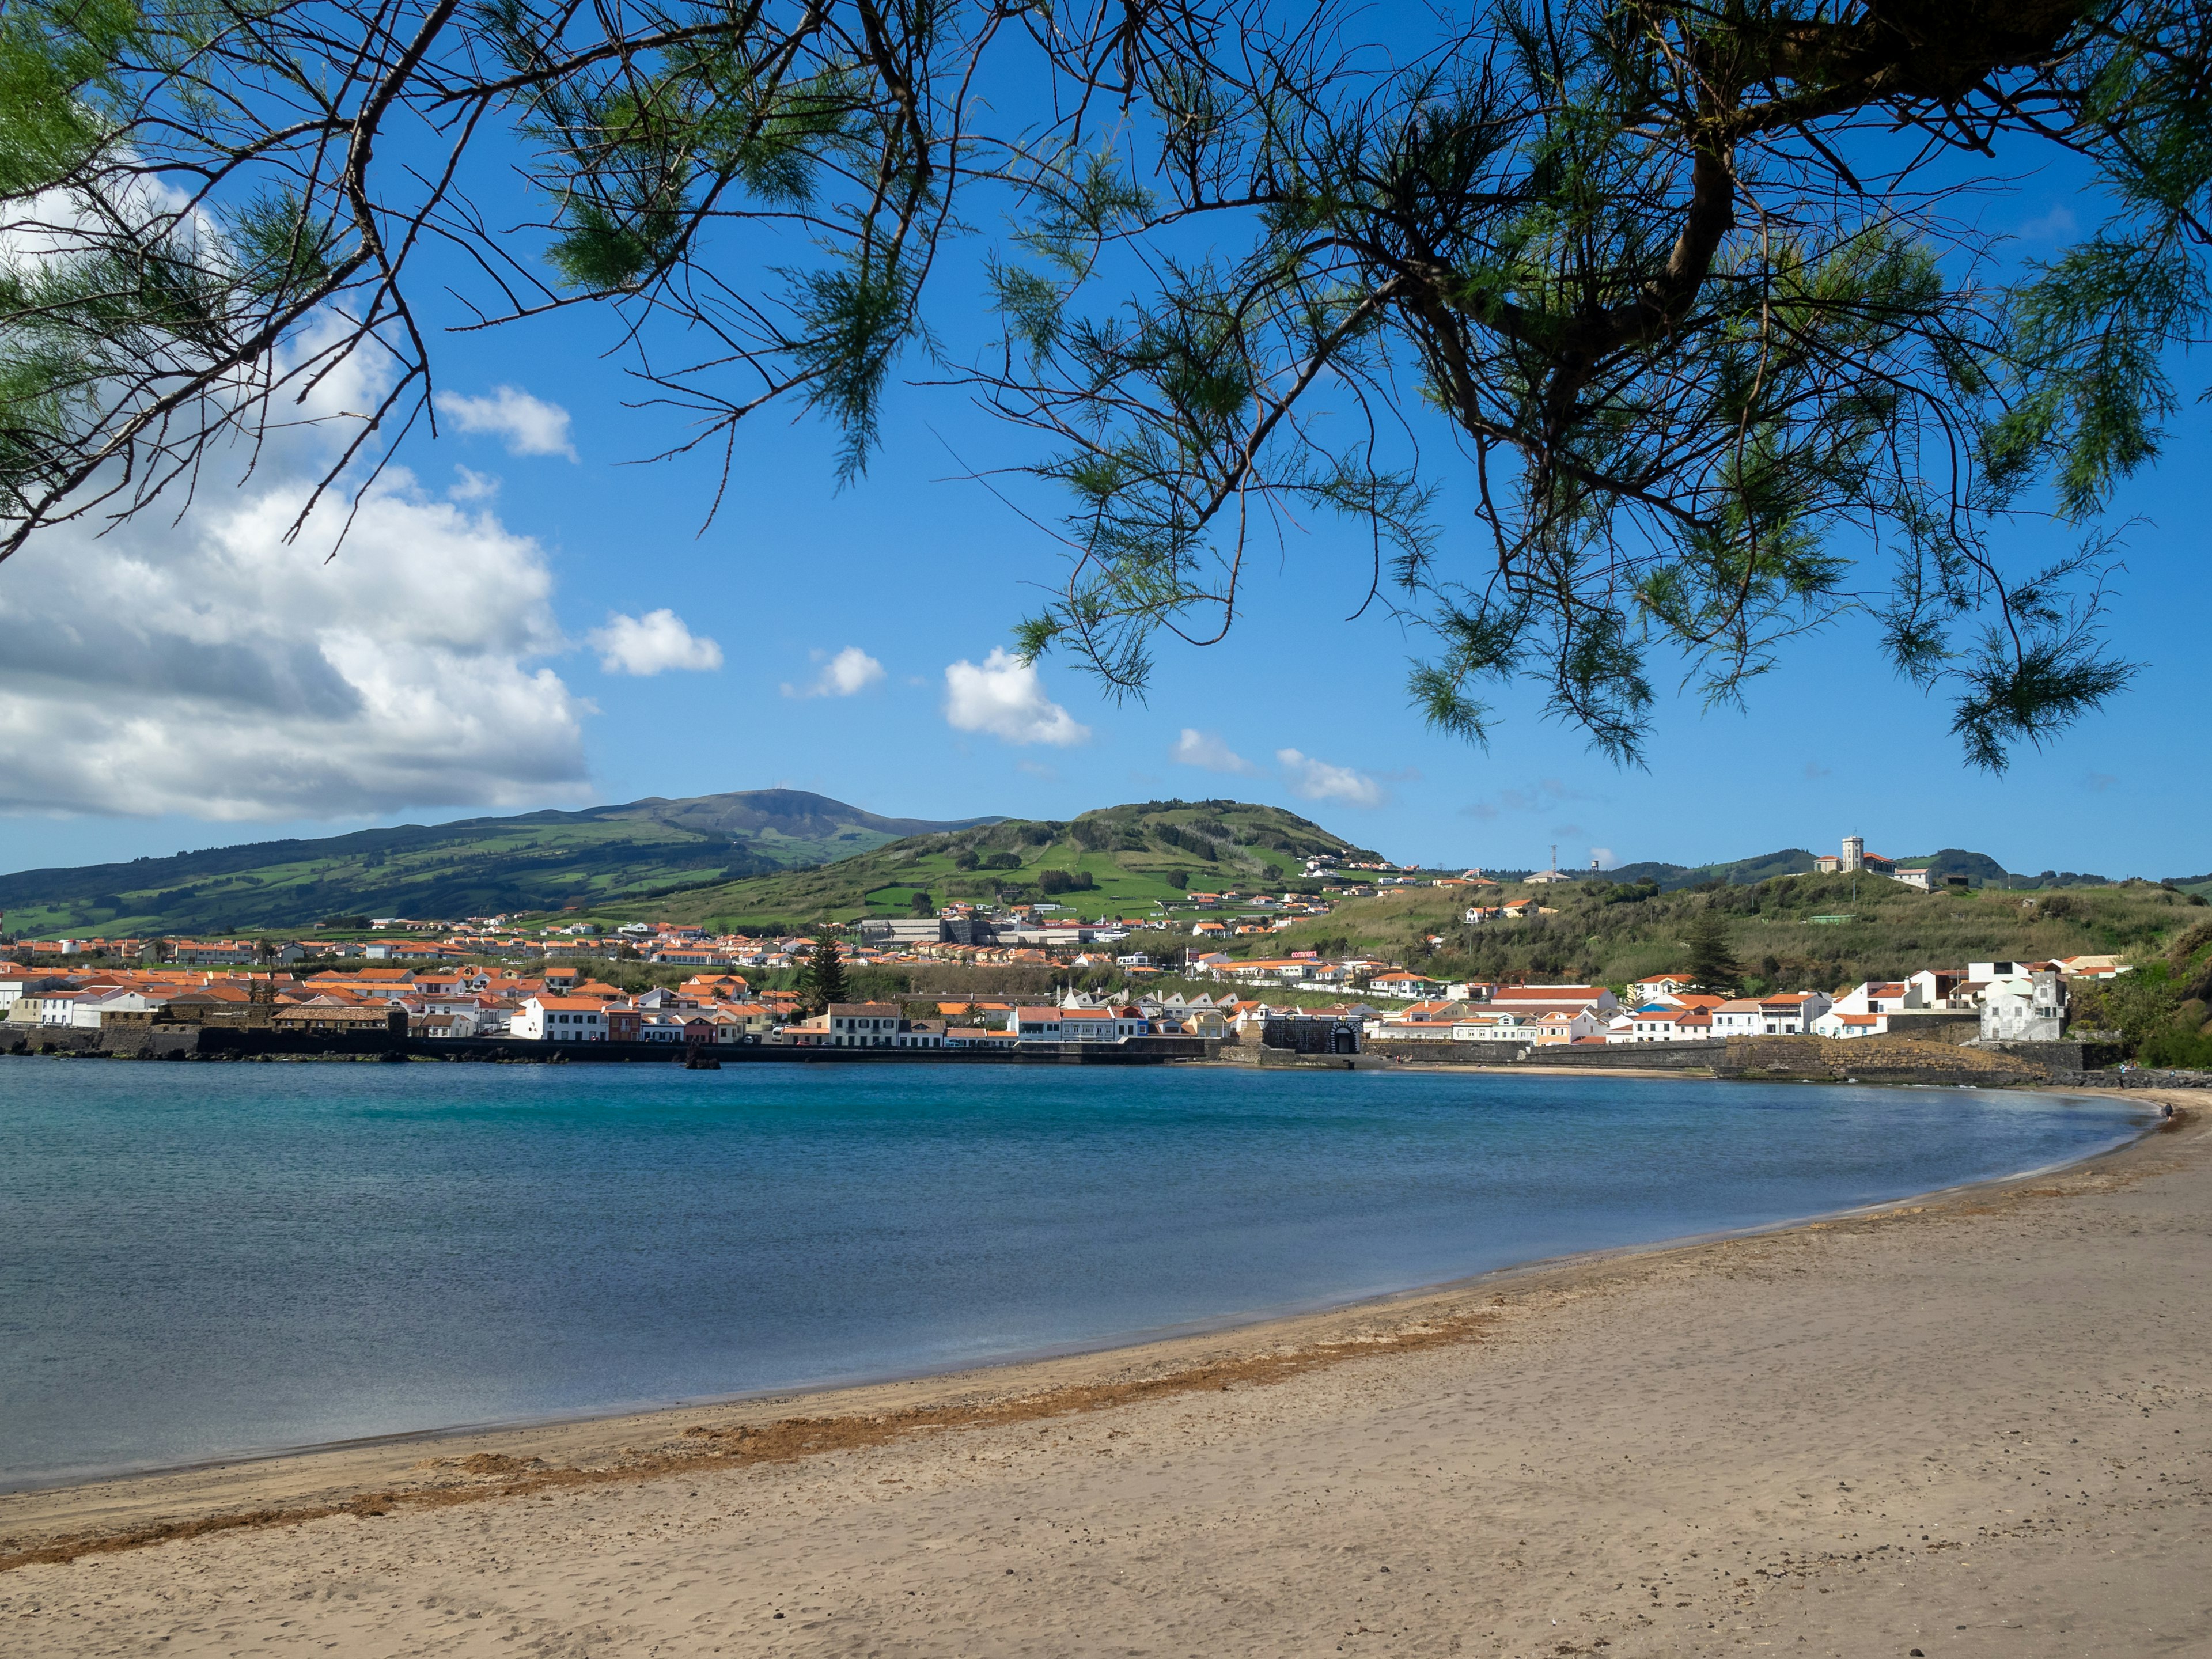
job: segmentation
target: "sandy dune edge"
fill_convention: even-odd
[[[2191,1124],[2076,1169],[1805,1229],[1585,1261],[1223,1335],[831,1395],[334,1452],[0,1499],[0,1539],[21,1566],[0,1580],[0,1630],[13,1651],[351,1651],[1249,1652],[1332,1651],[1699,1652],[1759,1643],[1844,1652],[2153,1652],[2205,1644],[2207,1593],[2179,1565],[2204,1540],[2202,1291],[2212,1266],[2212,1140]]]

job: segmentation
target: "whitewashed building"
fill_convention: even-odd
[[[1980,1034],[1984,1041],[2055,1041],[2063,1036],[2069,1000],[2063,976],[2053,969],[1993,981],[1984,992],[1981,1011]]]
[[[608,1038],[607,1014],[604,1004],[588,998],[533,996],[525,1000],[510,1022],[509,1036],[523,1040],[562,1042],[604,1042]]]

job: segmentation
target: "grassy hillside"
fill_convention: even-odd
[[[445,917],[550,909],[843,858],[919,833],[995,822],[972,818],[956,824],[883,817],[807,792],[769,789],[677,799],[649,799],[619,805],[362,831],[341,836],[244,845],[120,864],[28,871],[0,878],[0,904],[8,933],[21,936],[76,933],[195,933],[310,928],[331,915],[357,915]]]
[[[1650,861],[1620,866],[1607,873],[1615,883],[1652,882],[1667,893],[1717,881],[1731,885],[1752,885],[1778,876],[1804,874],[1815,869],[1814,855],[1802,848],[1789,848],[1765,855],[1697,866]],[[2107,884],[2104,877],[2045,871],[2039,877],[2009,873],[1988,854],[1956,848],[1945,848],[1933,854],[1897,856],[1899,867],[1929,869],[1932,881],[1939,885],[1950,877],[1964,877],[1975,887],[1995,883],[2021,891],[2050,888]]]
[[[912,915],[955,900],[1043,899],[1085,915],[1139,914],[1191,890],[1278,889],[1302,873],[1304,858],[1311,854],[1374,856],[1283,809],[1222,800],[1130,804],[1088,812],[1072,821],[1011,820],[904,839],[820,868],[782,872],[681,892],[652,902],[593,905],[589,914],[598,920],[667,919],[738,927]]]
[[[1643,862],[1620,866],[1607,873],[1614,883],[1651,882],[1662,891],[1673,891],[1712,881],[1743,885],[1781,875],[1810,872],[1814,868],[1813,854],[1801,848],[1789,848],[1765,855],[1698,866],[1686,866],[1664,862]]]
[[[1438,975],[1615,984],[1681,967],[1682,941],[1690,917],[1708,908],[1721,915],[1736,957],[1759,988],[1832,988],[1932,967],[1962,966],[1968,959],[2029,958],[2111,951],[2155,956],[2169,938],[2206,915],[2202,899],[2145,883],[2026,896],[1996,888],[1924,895],[1889,881],[1861,878],[1855,900],[1850,877],[1804,876],[1705,891],[1657,892],[1651,884],[1601,883],[1505,890],[1510,896],[1534,895],[1558,914],[1523,922],[1463,923],[1464,890],[1417,889],[1340,904],[1327,917],[1298,921],[1264,944],[1268,954],[1298,948],[1369,950]]]

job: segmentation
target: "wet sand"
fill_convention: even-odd
[[[1146,1347],[803,1398],[354,1448],[0,1499],[0,1650],[11,1654],[1598,1654],[2071,1655],[2212,1652],[2206,1477],[2211,1473],[2212,1135],[2194,1120],[2086,1165],[1801,1228],[1540,1267],[1374,1305]]]

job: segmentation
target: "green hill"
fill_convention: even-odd
[[[1698,866],[1688,866],[1661,862],[1643,862],[1620,866],[1605,874],[1616,884],[1653,883],[1662,891],[1674,891],[1717,880],[1729,884],[1749,884],[1777,876],[1808,873],[1814,868],[1814,856],[1802,849],[1790,848],[1761,856]]]
[[[650,798],[618,805],[360,831],[339,836],[246,844],[117,864],[27,871],[0,877],[0,906],[9,934],[199,933],[311,928],[331,915],[406,915],[444,918],[558,908],[846,858],[919,834],[992,823],[990,817],[946,822],[885,817],[807,792],[773,789],[673,799]]]
[[[1658,862],[1644,862],[1619,866],[1604,873],[1615,883],[1653,882],[1665,893],[1717,881],[1730,885],[1751,885],[1778,876],[1805,874],[1815,869],[1814,855],[1802,848],[1790,848],[1756,857],[1695,866]],[[2016,890],[2065,886],[2106,884],[2104,878],[2046,872],[2039,878],[2008,872],[1988,854],[1956,848],[1945,848],[1931,854],[1900,856],[1893,860],[1900,868],[1927,867],[1936,885],[1954,876],[1964,876],[1973,886],[2009,884]]]
[[[2112,952],[2147,958],[2206,915],[2203,898],[2143,882],[2026,895],[1996,887],[1928,894],[1881,878],[1851,877],[1809,875],[1731,885],[1711,891],[1656,892],[1649,883],[1589,882],[1503,889],[1505,896],[1532,896],[1555,913],[1530,920],[1466,923],[1467,889],[1411,888],[1339,903],[1328,916],[1297,921],[1260,946],[1271,955],[1299,948],[1379,954],[1438,977],[1623,985],[1645,975],[1682,969],[1687,923],[1700,912],[1717,913],[1753,990],[1836,987],[1979,959],[2027,959]]]
[[[951,901],[1043,900],[1087,915],[1137,914],[1194,890],[1277,889],[1302,875],[1307,856],[1376,856],[1283,809],[1216,799],[1153,801],[1096,810],[1069,821],[1005,820],[909,837],[818,868],[786,871],[691,889],[652,902],[595,903],[588,914],[601,921],[659,919],[743,927],[915,915],[925,894],[929,909]]]

